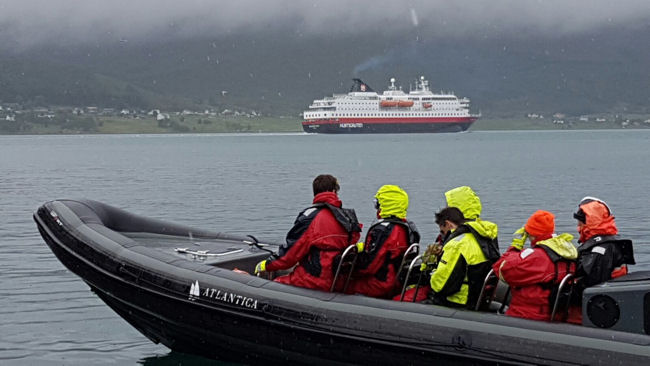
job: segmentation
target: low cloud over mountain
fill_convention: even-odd
[[[505,114],[514,111],[572,109],[574,113],[619,109],[644,110],[650,103],[647,42],[650,29],[650,2],[634,0],[615,2],[601,0],[547,1],[496,0],[488,2],[423,0],[401,1],[370,0],[346,1],[226,1],[118,0],[109,2],[98,0],[28,0],[0,2],[0,101],[37,99],[43,103],[125,105],[160,103],[154,95],[182,100],[181,104],[213,105],[244,104],[273,113],[297,113],[315,97],[347,90],[350,76],[362,77],[380,91],[391,76],[397,77],[407,89],[410,80],[422,74],[431,79],[434,89],[451,89],[469,98],[486,113]]]
[[[310,1],[276,0],[262,1],[253,0],[225,1],[190,0],[180,2],[175,0],[106,1],[102,0],[25,0],[0,2],[0,37],[3,47],[20,48],[40,46],[44,43],[62,44],[106,41],[111,39],[159,41],[240,33],[266,33],[290,29],[306,36],[323,35],[334,37],[346,37],[351,35],[396,34],[413,31],[426,40],[439,37],[480,38],[517,34],[523,36],[542,35],[548,37],[594,31],[611,26],[633,27],[648,23],[650,16],[650,2],[643,0],[626,0],[615,2],[604,0],[494,0],[490,2],[430,0],[395,1],[389,0],[348,0]]]

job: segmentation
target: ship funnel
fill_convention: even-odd
[[[350,92],[374,92],[374,90],[368,85],[360,79],[354,77],[353,81],[354,83],[350,89]]]

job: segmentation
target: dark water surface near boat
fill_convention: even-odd
[[[258,235],[267,239],[281,241],[299,211],[311,203],[311,180],[319,173],[331,173],[340,179],[343,205],[355,208],[361,221],[368,227],[374,216],[372,197],[382,184],[400,184],[410,195],[409,217],[420,227],[424,244],[434,239],[433,213],[445,205],[443,192],[458,185],[470,185],[479,193],[484,206],[483,217],[498,224],[502,251],[508,246],[512,234],[537,208],[555,212],[559,232],[576,233],[572,215],[579,200],[587,194],[607,200],[614,212],[621,234],[634,240],[638,264],[631,270],[650,269],[650,210],[648,192],[650,185],[650,130],[618,131],[486,132],[419,135],[123,135],[77,136],[0,136],[0,364],[141,364],[152,365],[205,364],[206,359],[175,353],[148,340],[101,302],[80,279],[66,270],[44,244],[30,215],[45,201],[61,198],[87,198],[101,201],[135,213],[217,231]]]

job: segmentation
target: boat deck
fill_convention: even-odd
[[[251,264],[269,257],[269,253],[254,247],[251,241],[242,241],[225,239],[194,238],[190,236],[176,236],[146,233],[128,233],[122,232],[121,234],[131,239],[139,245],[147,248],[183,259],[208,265],[229,269],[237,268],[248,271],[252,269]],[[278,246],[267,244],[258,244],[273,250]]]

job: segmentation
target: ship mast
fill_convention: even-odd
[[[426,80],[424,76],[421,76],[420,79],[420,87],[421,91],[428,91],[429,89],[429,84],[428,80]]]

